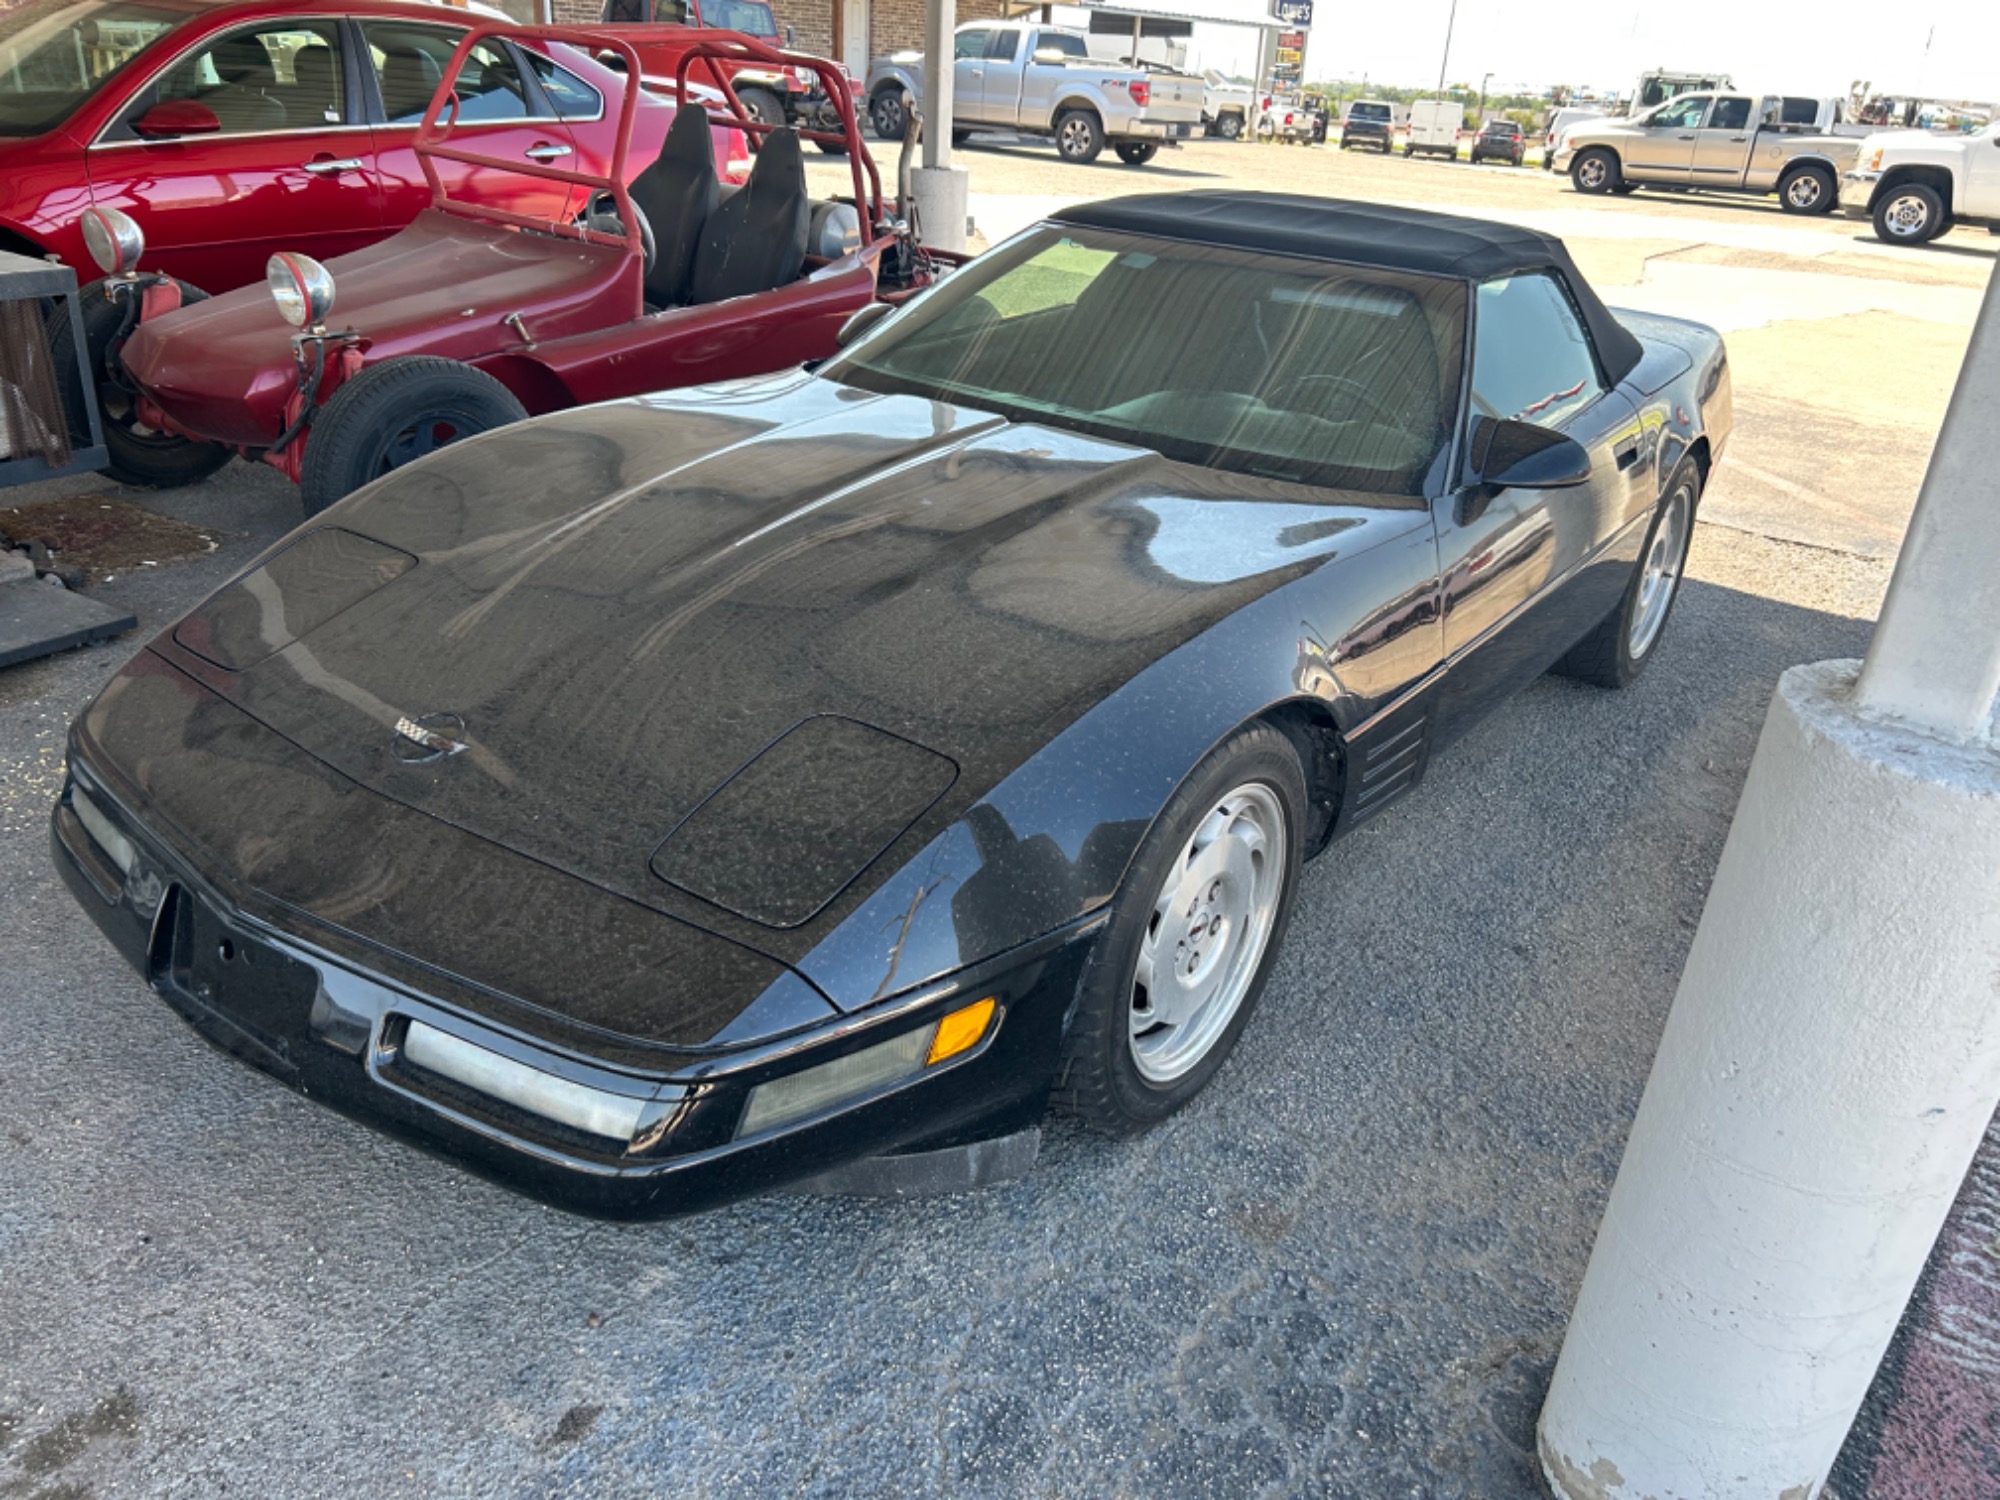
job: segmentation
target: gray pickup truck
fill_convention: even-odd
[[[1062,158],[1079,163],[1094,162],[1108,142],[1122,161],[1135,167],[1151,160],[1162,146],[1202,132],[1204,84],[1199,78],[1091,58],[1084,33],[1017,21],[983,21],[959,26],[955,32],[952,131],[955,143],[976,129],[989,128],[1053,137]],[[922,53],[902,52],[874,60],[867,81],[868,114],[876,133],[884,139],[900,140],[904,127],[904,94],[922,101]]]
[[[1556,151],[1553,169],[1568,172],[1577,190],[1590,193],[1628,193],[1641,185],[1777,195],[1786,213],[1821,214],[1835,208],[1841,174],[1854,165],[1860,142],[1853,137],[1818,134],[1809,127],[1787,123],[1794,118],[1815,119],[1821,103],[1817,100],[1723,92],[1683,94],[1634,119],[1582,120],[1572,127]]]

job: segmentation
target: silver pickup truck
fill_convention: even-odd
[[[1684,94],[1635,119],[1584,120],[1572,127],[1556,153],[1553,169],[1568,172],[1577,190],[1592,193],[1628,192],[1640,186],[1679,186],[1703,190],[1767,194],[1775,191],[1785,212],[1822,215],[1835,207],[1841,174],[1853,166],[1860,142],[1853,137],[1825,135],[1788,123],[1796,104],[1808,107],[1805,118],[1811,119],[1819,101],[1723,91]]]
[[[1052,137],[1062,158],[1079,163],[1094,162],[1108,142],[1125,164],[1142,165],[1154,157],[1162,144],[1187,139],[1202,131],[1204,84],[1199,78],[1091,58],[1084,33],[1017,21],[991,21],[963,24],[954,32],[953,141],[984,127]],[[868,115],[879,137],[900,140],[904,129],[904,94],[922,101],[922,53],[902,52],[874,60],[867,81]]]

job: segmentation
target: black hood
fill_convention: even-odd
[[[912,398],[876,396],[796,376],[562,413],[475,439],[352,496],[291,543],[299,564],[276,556],[197,610],[173,634],[209,686],[346,777],[402,803],[643,902],[706,922],[735,913],[780,929],[805,920],[914,820],[916,841],[946,824],[1123,681],[1212,623],[1309,568],[1423,525],[1421,502],[1332,492],[1178,465],[1141,450]],[[740,870],[705,880],[701,862],[728,862],[732,841],[786,837],[823,856],[809,886],[760,906]],[[827,768],[885,766],[881,786],[842,798]],[[431,759],[395,729],[407,718],[466,748]],[[715,795],[769,747],[760,776]]]

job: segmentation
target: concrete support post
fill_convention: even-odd
[[[1802,1500],[1819,1494],[2000,1097],[2000,756],[1989,734],[2000,642],[2000,564],[1990,516],[2000,434],[1981,414],[2000,369],[2000,304],[1990,289],[1866,668],[1841,661],[1791,669],[1779,683],[1587,1270],[1539,1428],[1541,1459],[1556,1494],[1569,1500],[1726,1496]]]
[[[925,244],[948,251],[964,251],[967,243],[967,184],[965,171],[951,166],[954,65],[955,0],[926,0],[926,40],[923,68],[923,129],[921,165],[913,170],[911,187]]]

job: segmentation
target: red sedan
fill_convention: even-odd
[[[0,18],[0,249],[58,256],[87,280],[96,275],[78,227],[85,206],[118,207],[139,222],[152,266],[212,293],[262,280],[269,255],[282,248],[326,259],[380,241],[411,222],[432,198],[412,145],[422,116],[473,16],[418,0],[340,0],[337,16],[309,0],[29,0]],[[488,157],[563,164],[603,176],[611,163],[623,80],[576,49],[495,38],[474,48],[458,75],[458,138]],[[583,188],[524,175],[441,163],[453,198],[560,221],[583,209]],[[675,111],[664,101],[650,101],[634,121],[630,172],[656,159]],[[718,159],[747,165],[740,133],[720,126]]]

